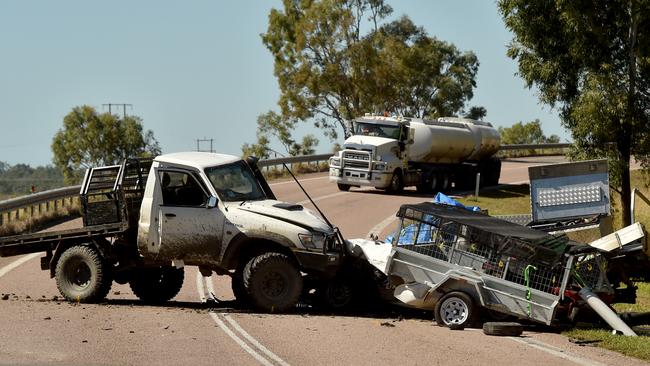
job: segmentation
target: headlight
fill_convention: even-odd
[[[330,158],[329,163],[330,166],[336,166],[336,167],[340,166],[340,158]]]
[[[315,233],[311,234],[298,234],[299,238],[301,242],[304,247],[310,249],[323,248],[325,241],[325,235],[320,233]]]
[[[375,170],[384,171],[386,168],[386,164],[384,163],[375,163],[374,166]]]

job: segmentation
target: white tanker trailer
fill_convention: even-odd
[[[337,183],[340,190],[348,191],[352,186],[369,186],[399,193],[405,186],[416,186],[420,192],[444,191],[450,188],[453,182],[455,188],[466,189],[473,187],[477,173],[481,172],[481,185],[496,185],[500,176],[501,161],[493,156],[500,148],[500,136],[490,123],[463,118],[447,117],[432,120],[398,117],[387,117],[367,115],[352,121],[352,136],[345,141],[343,149],[330,158],[330,181]]]

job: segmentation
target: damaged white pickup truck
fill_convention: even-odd
[[[209,153],[188,152],[162,155],[154,159],[128,159],[121,165],[94,168],[87,170],[80,193],[84,227],[65,231],[19,235],[0,238],[0,257],[37,252],[46,252],[40,263],[43,270],[49,270],[63,296],[72,301],[90,302],[102,300],[109,292],[112,282],[129,283],[134,293],[142,300],[155,303],[170,300],[180,291],[184,277],[183,265],[196,265],[205,276],[213,272],[231,275],[233,291],[237,299],[265,311],[286,311],[295,305],[303,291],[303,280],[313,284],[324,283],[335,274],[341,262],[342,238],[336,228],[300,205],[278,201],[259,170],[254,157],[244,160],[234,156]]]

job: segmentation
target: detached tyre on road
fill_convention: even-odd
[[[67,300],[87,303],[101,301],[109,292],[112,284],[111,269],[110,263],[106,262],[95,248],[85,245],[73,246],[64,251],[57,262],[55,270],[55,276],[58,288],[60,292]]]
[[[446,326],[450,328],[462,328],[469,327],[475,323],[478,314],[478,310],[472,298],[466,293],[458,291],[454,291],[447,294],[440,298],[435,307],[435,319],[437,324],[441,326]]]
[[[338,189],[341,191],[349,191],[351,187],[351,185],[339,183],[337,183]]]
[[[285,312],[293,308],[296,304],[301,294],[303,285],[303,280],[300,272],[292,260],[286,255],[274,252],[269,252],[253,258],[248,262],[244,269],[243,278],[244,286],[252,304],[258,309],[268,312]]]
[[[138,298],[147,303],[154,304],[160,304],[172,299],[177,295],[182,287],[184,279],[184,272],[183,268],[178,269],[170,266],[165,266],[161,267],[144,269],[136,273],[129,283],[133,292]]]

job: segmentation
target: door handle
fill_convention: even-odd
[[[171,213],[167,213],[166,212],[165,217],[171,218],[176,217],[176,214]]]

